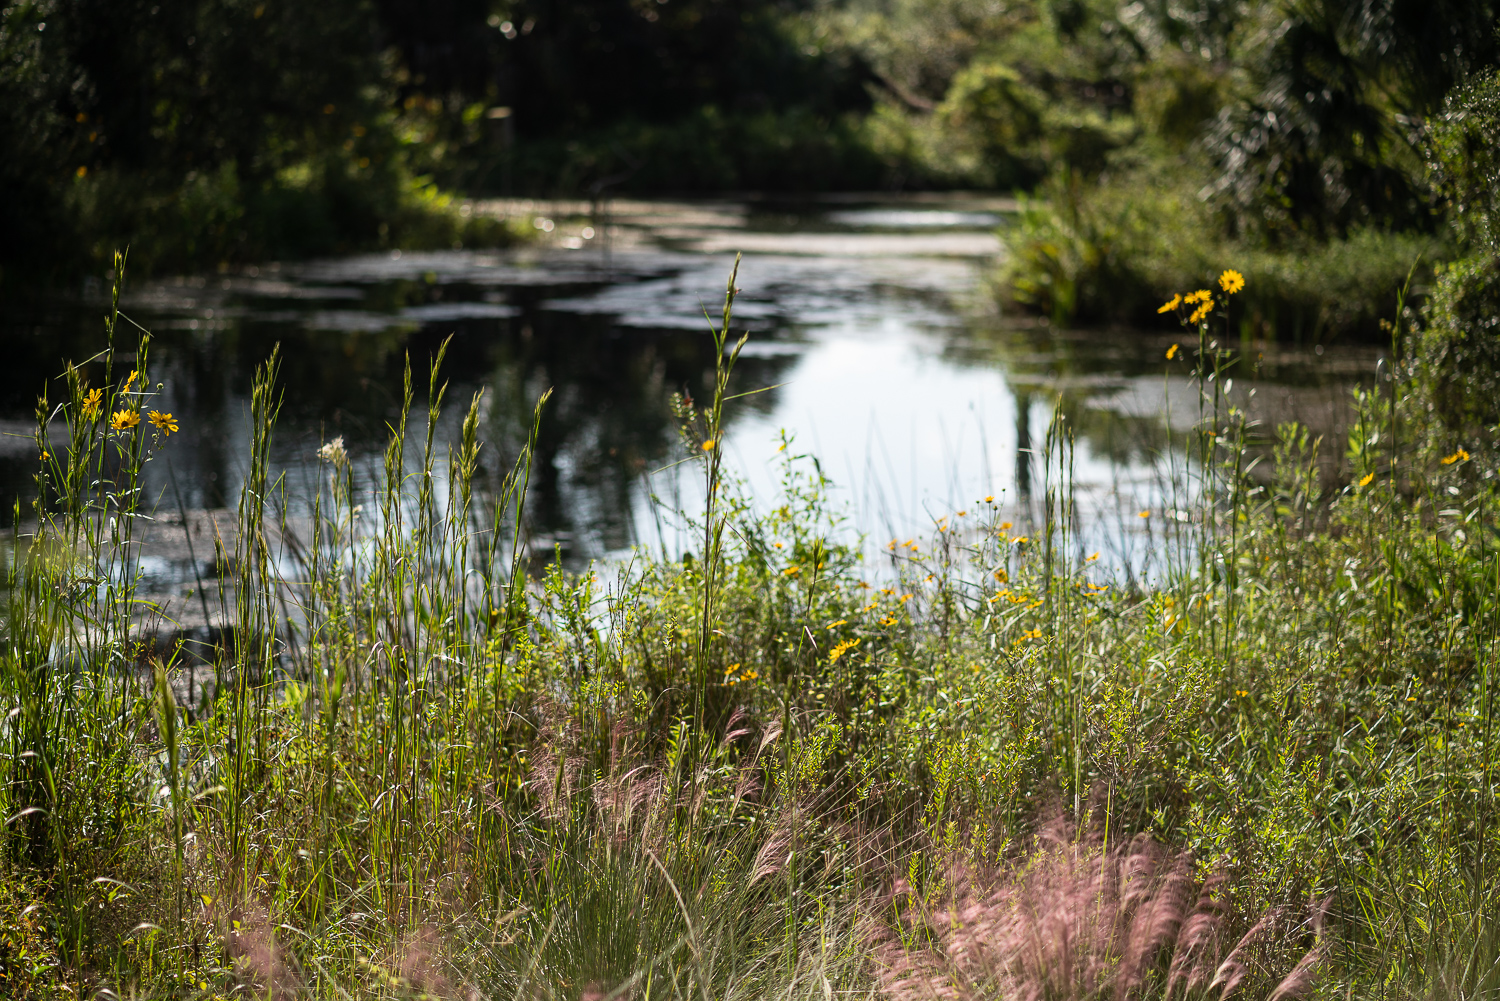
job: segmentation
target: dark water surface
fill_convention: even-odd
[[[692,545],[651,497],[672,508],[702,496],[691,466],[672,466],[683,454],[666,397],[683,388],[702,400],[714,362],[703,310],[717,317],[733,255],[743,251],[736,325],[753,333],[736,374],[737,390],[778,387],[734,403],[728,449],[731,470],[768,504],[777,491],[779,431],[820,459],[856,529],[877,546],[930,531],[934,521],[992,494],[1024,523],[1042,474],[1030,450],[1039,448],[1055,406],[1069,417],[1077,443],[1074,479],[1094,539],[1123,563],[1137,562],[1138,511],[1170,504],[1162,450],[1197,419],[1197,394],[1185,363],[1164,361],[1173,337],[1130,331],[1063,331],[1030,317],[1000,315],[985,284],[995,270],[1006,203],[995,198],[835,199],[816,204],[614,202],[605,216],[555,202],[497,207],[542,214],[539,243],[517,250],[386,253],[128,285],[121,310],[153,335],[148,373],[182,427],[148,469],[148,487],[164,507],[209,510],[234,505],[245,463],[251,373],[280,343],[285,400],[272,459],[293,487],[313,481],[319,444],[341,434],[357,462],[377,464],[400,401],[404,359],[412,358],[421,409],[429,358],[451,333],[442,441],[450,440],[473,392],[484,390],[485,472],[496,477],[514,459],[538,394],[556,388],[543,427],[533,497],[537,533],[578,564],[642,543],[676,553]],[[103,288],[13,308],[0,323],[9,372],[0,387],[0,498],[6,507],[30,494],[38,457],[28,435],[38,392],[70,360],[90,358],[102,348]],[[1350,386],[1373,375],[1375,355],[1369,350],[1246,345],[1257,366],[1241,373],[1235,393],[1264,424],[1300,419],[1341,448]],[[116,345],[124,371],[133,366],[133,330],[122,321]]]

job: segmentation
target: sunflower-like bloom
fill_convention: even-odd
[[[1227,269],[1221,275],[1219,279],[1220,288],[1227,294],[1234,294],[1242,290],[1245,285],[1244,276],[1238,271],[1231,269]]]
[[[1203,320],[1211,313],[1213,306],[1212,300],[1204,302],[1197,307],[1189,318],[1189,323],[1196,324]]]
[[[1207,289],[1201,289],[1188,294],[1184,298],[1185,304],[1204,303],[1210,303],[1212,300],[1212,292]]]
[[[84,420],[91,422],[97,418],[101,410],[103,393],[102,389],[93,389],[86,394],[81,405],[81,414]]]
[[[140,423],[140,415],[138,411],[128,410],[121,410],[111,415],[110,424],[111,429],[122,431],[132,429]]]
[[[1175,343],[1170,346],[1166,353],[1166,359],[1169,360],[1173,359],[1178,352],[1180,345]]]
[[[1166,313],[1177,309],[1183,302],[1183,298],[1181,294],[1176,294],[1158,309],[1158,313]]]
[[[178,423],[170,412],[164,413],[152,409],[148,416],[149,421],[165,436],[178,431],[179,427]]]
[[[1449,456],[1442,458],[1441,461],[1444,465],[1452,465],[1458,462],[1467,461],[1471,458],[1470,454],[1464,449],[1460,447],[1456,452]]]

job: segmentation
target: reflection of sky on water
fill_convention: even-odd
[[[821,461],[856,529],[875,547],[930,532],[934,521],[994,494],[1019,526],[1038,513],[1047,483],[1039,451],[1057,405],[1077,438],[1071,480],[1081,511],[1081,548],[1141,569],[1147,532],[1161,522],[1137,518],[1141,508],[1163,514],[1178,503],[1160,459],[1169,426],[1178,439],[1196,418],[1197,396],[1184,367],[1164,379],[1166,340],[1133,332],[1080,334],[995,316],[983,288],[993,215],[956,206],[917,208],[899,203],[840,209],[760,232],[745,213],[674,214],[670,229],[636,221],[635,239],[504,252],[390,253],[150,283],[130,291],[124,309],[156,334],[151,375],[167,385],[159,405],[180,415],[184,429],[146,476],[151,495],[172,508],[179,490],[187,508],[233,505],[244,464],[250,372],[280,342],[287,397],[273,458],[294,489],[319,475],[313,455],[319,443],[342,434],[359,464],[376,467],[399,399],[403,357],[411,353],[418,387],[425,386],[426,360],[449,333],[456,333],[444,375],[451,383],[437,443],[445,450],[474,391],[484,389],[485,476],[497,480],[523,440],[533,401],[549,385],[556,389],[543,429],[533,508],[541,536],[569,542],[574,563],[642,542],[678,553],[692,546],[650,508],[652,491],[674,506],[695,506],[702,489],[692,464],[649,476],[682,456],[665,397],[686,386],[702,401],[713,366],[704,313],[717,322],[736,243],[763,247],[741,263],[735,328],[752,331],[733,390],[779,387],[732,404],[728,464],[767,505],[776,492],[776,436],[783,428]],[[1295,352],[1274,362],[1243,402],[1268,423],[1297,416],[1338,441],[1349,376],[1332,369],[1368,360],[1332,350],[1311,367]],[[98,349],[98,302],[66,303],[0,330],[18,349],[17,381],[31,387]],[[0,501],[25,493],[35,468],[31,447],[0,438]],[[0,403],[0,431],[24,434],[35,391],[12,388]]]
[[[936,521],[962,510],[979,513],[984,497],[993,496],[1020,533],[1040,513],[1045,471],[1039,452],[1053,412],[1049,393],[1015,393],[1000,369],[957,364],[941,355],[942,334],[918,329],[896,317],[872,323],[853,322],[807,331],[804,349],[786,374],[773,409],[736,418],[728,443],[729,471],[743,478],[753,496],[768,503],[777,495],[779,474],[778,435],[783,429],[795,437],[794,450],[818,456],[825,474],[837,484],[834,499],[847,506],[853,528],[866,536],[871,552],[891,540],[930,535]],[[1142,527],[1122,517],[1126,510],[1134,521],[1142,504],[1161,507],[1162,486],[1153,466],[1118,462],[1096,452],[1085,437],[1076,449],[1070,483],[1085,513],[1078,546],[1088,553],[1101,548],[1121,561],[1140,558],[1130,537]],[[701,504],[702,490],[695,471],[656,485],[659,494],[681,497],[681,503]],[[646,499],[637,497],[637,524],[651,524]],[[691,537],[669,539],[668,551],[692,547]],[[1029,464],[1031,497],[1017,483],[1028,474],[1017,463]]]
[[[845,226],[903,229],[959,228],[978,229],[998,227],[1003,221],[998,213],[990,212],[895,209],[866,209],[830,212],[827,217],[829,222]]]

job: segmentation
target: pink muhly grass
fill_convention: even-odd
[[[289,1001],[300,996],[302,985],[290,958],[277,942],[272,921],[263,909],[246,907],[231,910],[230,927],[225,936],[226,953],[239,977],[253,988],[251,995],[271,1001]]]
[[[940,900],[925,900],[900,880],[886,912],[898,918],[874,936],[882,994],[897,1001],[1000,998],[1022,1001],[1189,996],[1205,993],[1223,999],[1251,980],[1267,990],[1286,974],[1271,996],[1278,1001],[1305,997],[1315,985],[1326,954],[1322,939],[1296,963],[1289,949],[1306,938],[1307,924],[1295,928],[1284,907],[1267,911],[1240,937],[1230,930],[1246,924],[1226,902],[1224,878],[1214,874],[1200,881],[1188,854],[1172,852],[1144,835],[1116,847],[1068,840],[1060,824],[1044,830],[1024,858],[991,874],[977,874],[961,864],[953,864]]]
[[[437,930],[430,926],[422,926],[403,943],[395,966],[404,987],[427,996],[446,997],[452,995],[452,985],[441,969],[440,942]]]

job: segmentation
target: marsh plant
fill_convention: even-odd
[[[1188,367],[1203,399],[1198,427],[1161,459],[1180,485],[1166,506],[1131,519],[1165,552],[1155,579],[1119,579],[1080,543],[1068,423],[1058,416],[1043,444],[1044,502],[1024,525],[988,495],[870,558],[845,531],[820,466],[783,436],[781,496],[749,497],[723,463],[727,410],[736,404],[733,275],[712,333],[718,360],[704,403],[679,395],[684,462],[702,464],[697,551],[569,573],[531,542],[525,501],[545,394],[515,455],[485,457],[476,395],[450,444],[436,432],[446,403],[440,353],[407,379],[382,463],[365,476],[339,438],[316,450],[317,482],[298,498],[269,462],[279,400],[275,353],[256,376],[241,500],[213,540],[215,576],[202,584],[203,628],[174,627],[175,608],[142,598],[139,528],[150,516],[139,490],[143,465],[171,454],[173,418],[152,409],[145,337],[127,352],[111,309],[98,387],[70,368],[64,399],[38,407],[38,491],[8,536],[0,675],[0,994],[10,997],[969,998],[1491,996],[1497,987],[1495,778],[1492,655],[1500,618],[1495,475],[1455,440],[1440,462],[1413,445],[1411,364],[1395,356],[1360,395],[1350,442],[1318,442],[1299,427],[1255,428],[1233,402],[1237,359],[1224,347],[1243,278],[1229,270],[1213,288],[1172,300],[1189,333],[1163,364]],[[512,470],[497,487],[480,478],[481,457]]]

